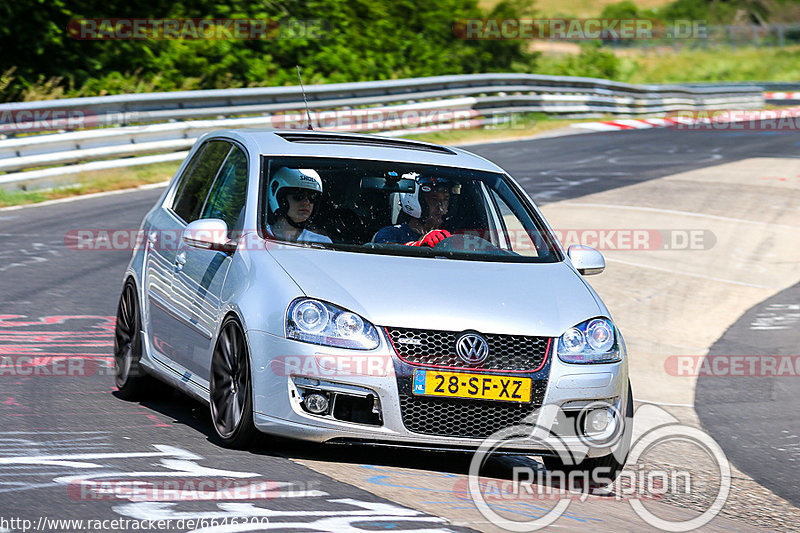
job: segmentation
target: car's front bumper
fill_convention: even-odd
[[[304,343],[279,337],[262,331],[251,330],[247,332],[251,351],[255,425],[262,432],[310,441],[347,443],[370,442],[377,444],[450,449],[474,449],[482,445],[484,438],[442,436],[409,431],[403,423],[398,382],[402,382],[405,363],[400,363],[391,346],[383,339],[380,347],[371,351],[347,350]],[[528,438],[516,439],[503,445],[500,451],[524,453],[557,453],[564,450],[581,450],[592,457],[610,454],[617,439],[589,441],[573,432],[565,431],[554,423],[562,409],[575,409],[599,400],[609,402],[619,411],[623,411],[627,401],[628,383],[626,358],[619,363],[591,365],[572,365],[561,362],[552,350],[545,369],[544,391],[531,407],[548,406],[524,421],[534,423],[539,429]],[[326,383],[369,389],[377,398],[380,408],[382,425],[358,424],[310,414],[302,408],[300,392],[295,384],[298,376],[318,379],[323,390]]]

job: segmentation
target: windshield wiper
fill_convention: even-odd
[[[316,242],[299,242],[296,244],[300,244],[307,247],[322,249],[331,249],[333,248],[326,243]]]

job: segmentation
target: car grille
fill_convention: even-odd
[[[423,434],[454,437],[485,438],[503,428],[519,423],[536,409],[538,405],[501,403],[477,400],[445,399],[408,396],[400,396],[400,404],[403,423],[409,431]]]
[[[483,334],[489,346],[489,355],[483,363],[475,366],[469,366],[457,356],[454,345],[461,332],[386,327],[386,330],[399,357],[409,364],[459,368],[473,368],[483,370],[508,371],[535,371],[541,368],[545,361],[551,344],[551,339],[546,337],[488,334]]]

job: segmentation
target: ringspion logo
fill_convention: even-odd
[[[726,503],[732,484],[731,467],[723,450],[713,438],[698,428],[684,425],[663,409],[650,405],[640,406],[636,412],[637,435],[633,436],[633,412],[614,423],[620,430],[617,438],[603,444],[620,464],[620,470],[614,473],[611,466],[590,465],[582,467],[588,448],[586,439],[580,439],[580,427],[563,427],[562,420],[568,420],[559,406],[544,405],[518,424],[502,428],[485,439],[473,455],[466,484],[466,494],[484,518],[500,529],[511,531],[536,531],[551,525],[563,517],[574,500],[585,501],[603,494],[602,502],[619,501],[627,503],[642,521],[654,528],[666,531],[691,531],[705,525],[718,515]],[[538,450],[553,461],[544,469],[514,464],[512,479],[498,483],[482,473],[488,459],[494,454],[520,449]],[[642,503],[671,496],[692,497],[701,493],[704,507],[691,515],[663,517],[656,514]],[[668,450],[677,443],[685,450],[698,450],[703,467],[699,468],[691,464],[660,467],[656,460],[661,450]],[[511,516],[508,511],[522,504],[527,512]],[[455,494],[464,494],[463,482],[453,487]],[[558,417],[559,424],[552,423]]]

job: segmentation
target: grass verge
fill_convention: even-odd
[[[180,165],[180,161],[176,161],[98,171],[86,172],[75,176],[73,183],[45,190],[8,190],[0,189],[0,207],[30,204],[50,200],[101,192],[132,188],[144,185],[161,182],[170,179]]]
[[[635,84],[705,82],[776,81],[800,81],[800,45],[782,48],[731,47],[685,48],[676,50],[669,46],[645,48],[604,47],[595,49],[588,47],[584,49],[572,45],[572,50],[581,53],[548,53],[547,49],[551,46],[563,51],[571,43],[552,43],[543,41],[535,43],[544,51],[537,65],[537,74],[599,77]]]
[[[671,49],[660,49],[656,51],[635,50],[624,54],[619,53],[621,81],[632,83],[677,83],[689,81],[795,81],[800,79],[800,46],[782,48],[730,48],[726,47],[703,49],[685,49],[677,52]]]

